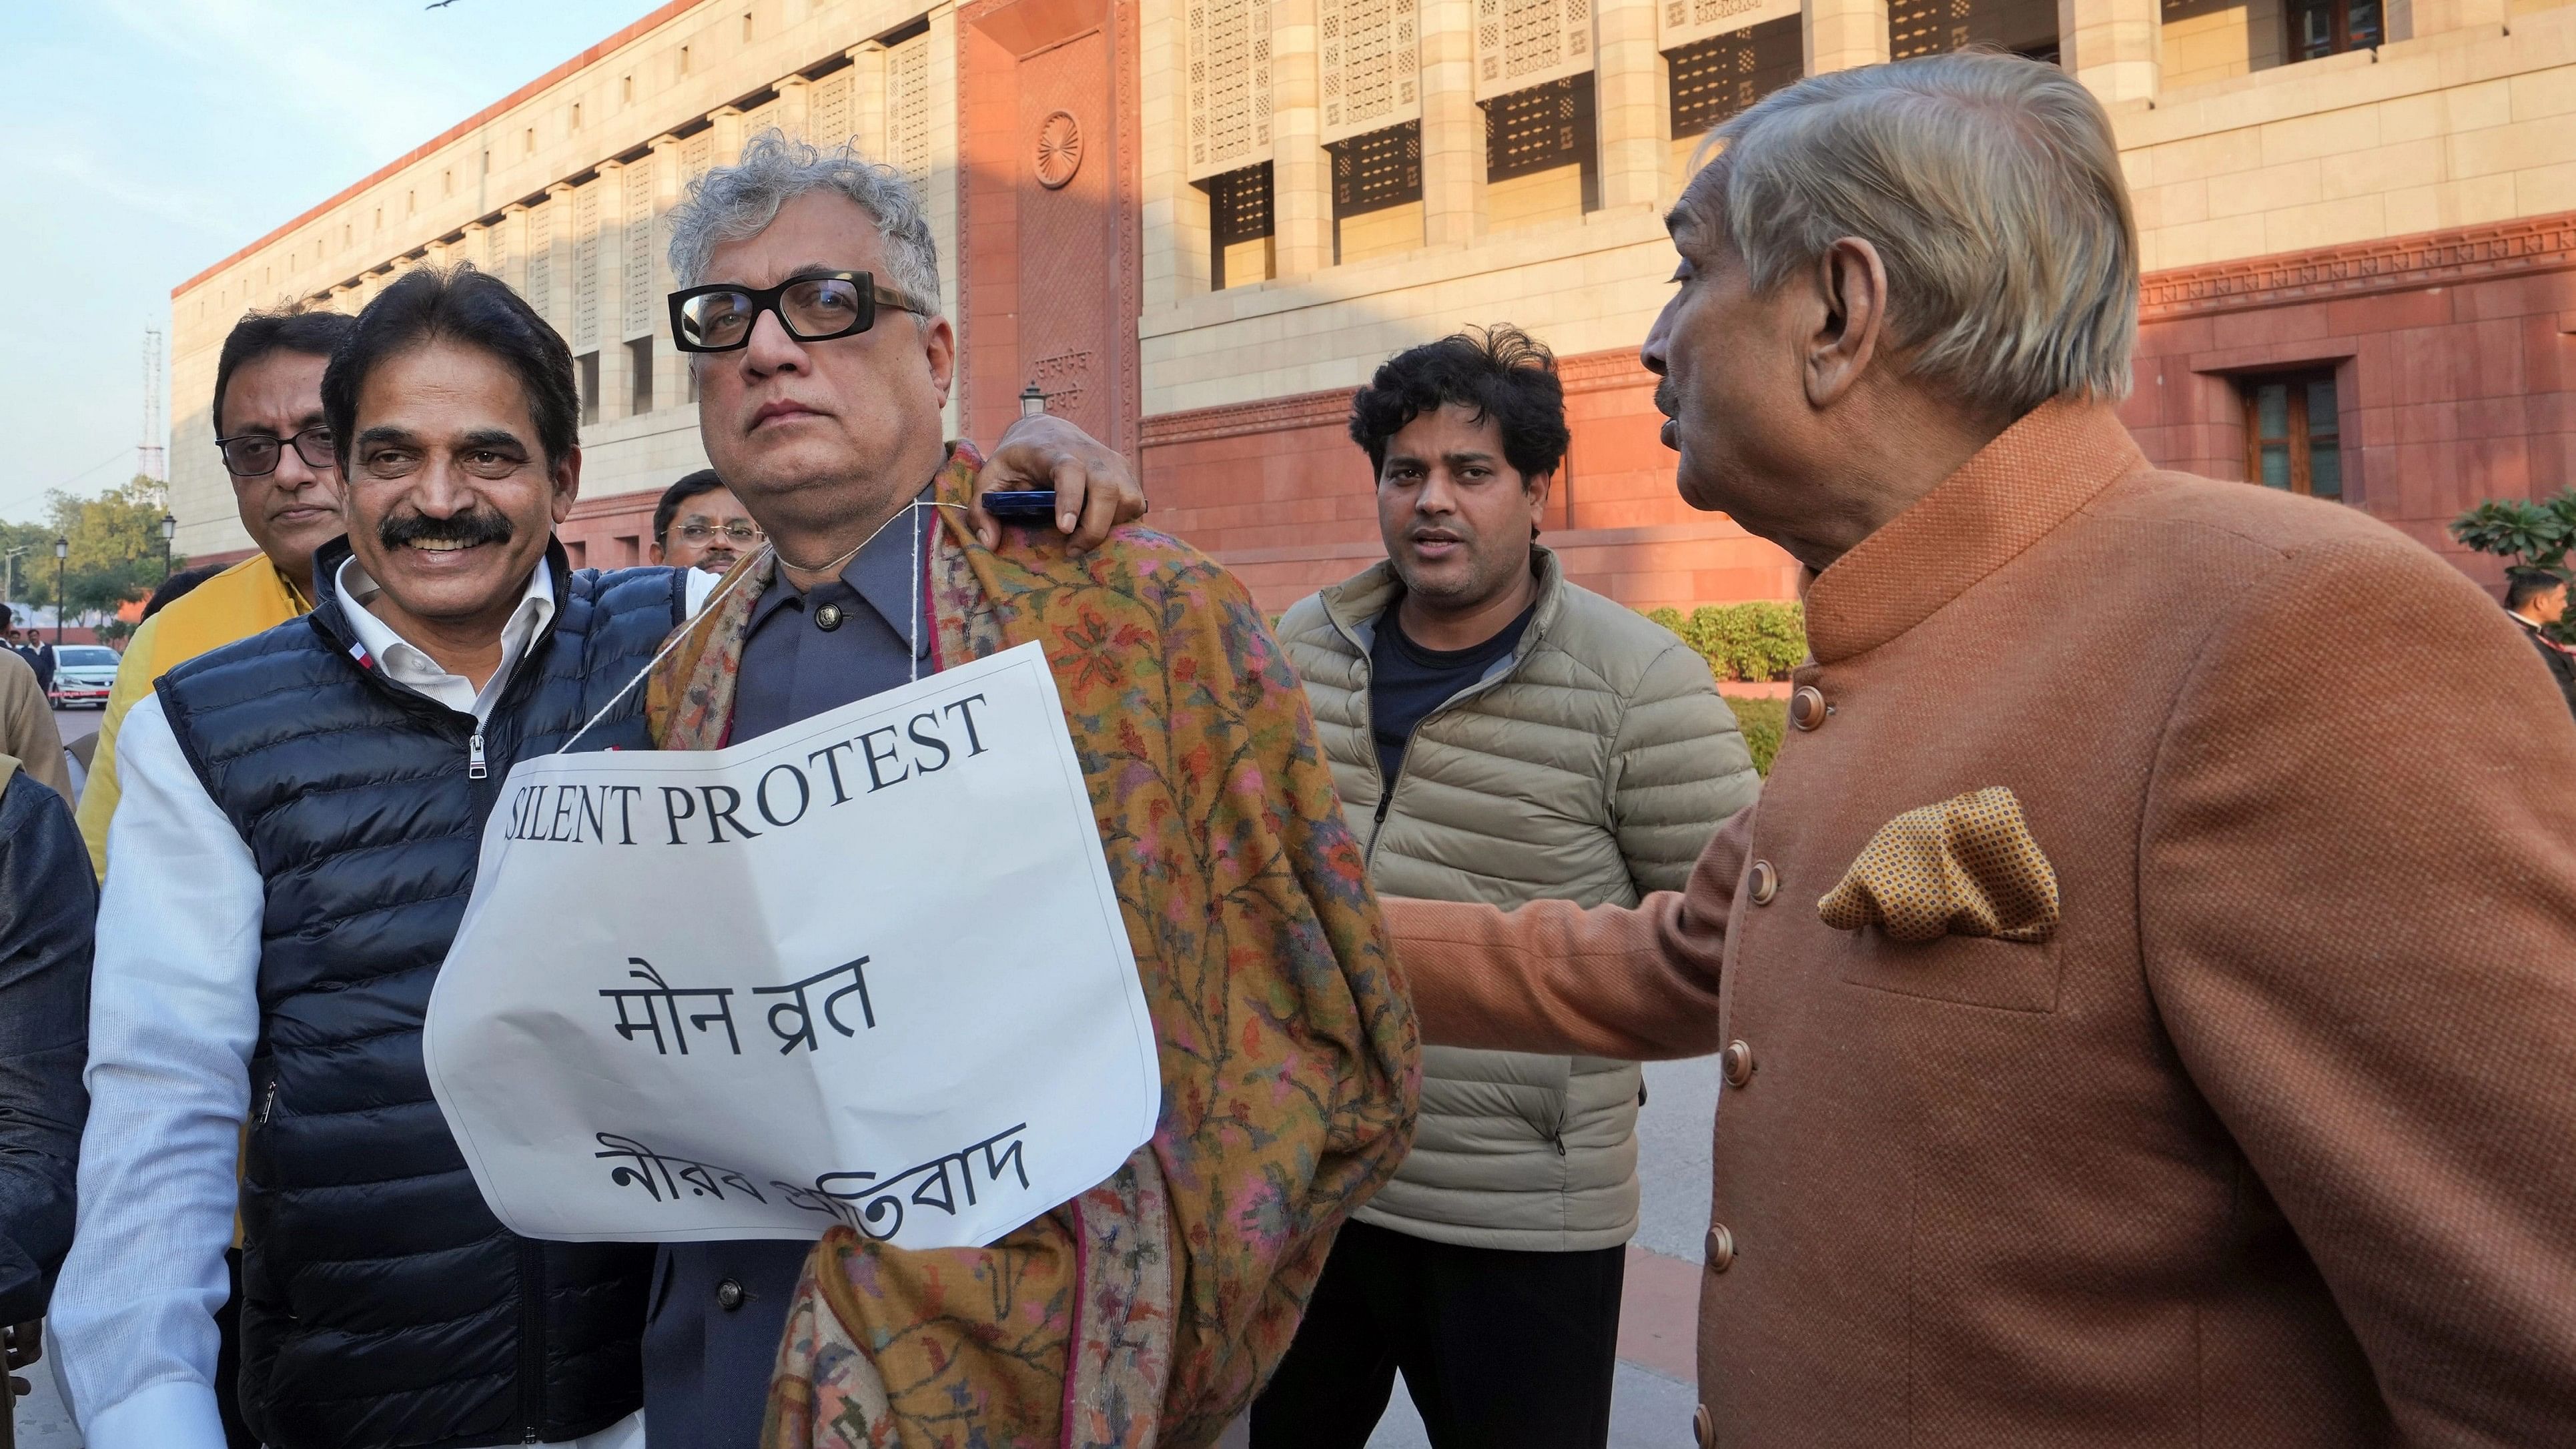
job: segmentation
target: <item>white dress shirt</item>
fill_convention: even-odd
[[[92,1103],[80,1159],[78,1230],[52,1300],[50,1320],[76,1413],[90,1449],[225,1449],[212,1383],[219,1344],[213,1316],[228,1296],[223,1253],[231,1241],[240,1133],[248,1110],[248,1064],[261,1026],[257,992],[264,886],[251,850],[183,758],[156,693],[128,714],[119,746],[124,793],[110,825],[108,878],[98,920],[86,1082]],[[351,561],[337,577],[349,625],[386,678],[484,722],[522,654],[556,608],[547,568],[539,567],[503,632],[501,662],[482,689],[443,668],[359,605],[376,587]],[[576,1442],[576,1449],[644,1449],[641,1412]]]

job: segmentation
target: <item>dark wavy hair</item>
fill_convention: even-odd
[[[254,310],[244,315],[225,338],[219,353],[211,410],[216,436],[223,436],[222,408],[230,381],[240,368],[280,352],[329,359],[354,326],[356,318],[338,312],[291,307],[274,310]]]
[[[1561,384],[1551,351],[1519,328],[1501,325],[1473,329],[1403,351],[1379,366],[1369,385],[1354,392],[1349,435],[1371,458],[1373,476],[1382,475],[1388,440],[1418,417],[1452,402],[1473,409],[1478,422],[1491,417],[1498,425],[1506,461],[1527,481],[1557,470],[1569,444]]]
[[[578,445],[579,400],[571,354],[561,336],[503,281],[464,263],[448,268],[418,267],[394,281],[361,311],[348,335],[333,352],[321,385],[326,420],[340,443],[339,468],[347,477],[355,444],[357,401],[372,370],[395,356],[442,341],[478,348],[504,363],[518,376],[549,468],[567,456]]]

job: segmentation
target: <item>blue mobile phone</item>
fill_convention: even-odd
[[[1057,518],[1056,495],[1053,490],[1030,490],[1026,491],[995,491],[982,494],[981,503],[988,514],[1000,521],[1028,524],[1053,524]]]

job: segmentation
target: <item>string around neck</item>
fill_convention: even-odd
[[[737,568],[623,686],[551,754],[566,753],[602,719],[615,708],[704,621],[715,614],[717,602],[758,571],[756,554],[753,566]],[[909,682],[918,683],[922,600],[922,529],[916,525],[912,530],[912,614],[906,640],[909,656]],[[944,508],[964,510],[966,505],[939,500],[917,499],[899,509],[860,544],[831,565],[829,572],[837,572],[899,519],[912,519],[917,510]],[[781,566],[788,566],[773,543],[765,543],[762,550]]]

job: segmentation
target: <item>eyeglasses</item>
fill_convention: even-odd
[[[268,434],[246,434],[216,441],[229,473],[241,477],[257,477],[272,474],[280,460],[283,447],[291,443],[301,460],[309,467],[322,468],[334,466],[337,460],[335,439],[327,426],[306,429],[284,440]]]
[[[764,541],[765,533],[756,526],[738,521],[721,525],[693,521],[675,526],[672,531],[691,544],[703,544],[720,534],[729,542],[747,548]]]
[[[764,290],[729,284],[695,287],[669,295],[674,344],[684,352],[723,352],[746,347],[761,312],[775,312],[789,336],[805,343],[854,335],[872,329],[879,306],[930,316],[932,306],[903,292],[877,285],[870,272],[832,272],[806,275]]]

